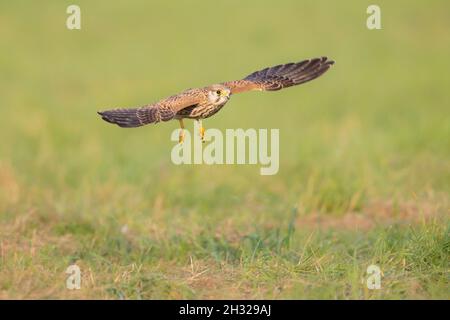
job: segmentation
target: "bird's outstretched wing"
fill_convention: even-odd
[[[240,80],[231,81],[223,83],[223,85],[231,89],[232,93],[237,93],[255,90],[264,91],[273,91],[307,82],[319,77],[329,69],[335,62],[325,57],[321,58],[316,58],[295,63],[291,63],[269,67],[259,71],[257,71]]]
[[[102,119],[110,123],[116,124],[121,127],[137,127],[152,123],[156,123],[162,121],[168,121],[172,119],[178,111],[187,107],[195,105],[202,101],[202,91],[198,89],[190,89],[181,93],[162,100],[157,103],[136,108],[122,108],[109,110],[98,112]]]

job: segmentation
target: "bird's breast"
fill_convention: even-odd
[[[213,104],[209,102],[203,103],[193,106],[188,107],[181,110],[176,115],[186,118],[202,119],[210,117],[216,113],[225,105],[227,101],[223,102],[225,103],[219,104]]]

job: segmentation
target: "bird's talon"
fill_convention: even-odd
[[[184,141],[184,136],[185,138],[184,131],[181,131],[179,135],[179,144],[182,144]]]
[[[184,140],[185,136],[184,128],[184,124],[182,119],[179,119],[180,128],[179,137],[179,144],[182,144]]]
[[[200,136],[203,143],[205,142],[205,138],[204,137],[205,133],[205,129],[206,128],[202,127],[200,129]]]

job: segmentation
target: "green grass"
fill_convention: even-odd
[[[450,223],[450,132],[449,95],[450,79],[448,2],[377,1],[382,10],[382,31],[368,31],[365,26],[367,1],[236,1],[219,2],[195,1],[172,3],[164,1],[78,1],[82,11],[82,31],[69,31],[65,27],[67,1],[17,1],[0,3],[0,75],[0,298],[46,298],[163,299],[167,298],[384,299],[449,299]],[[101,122],[95,111],[109,107],[141,105],[188,88],[242,77],[259,68],[326,54],[338,62],[326,76],[303,86],[272,93],[251,93],[234,97],[218,115],[204,122],[206,128],[280,128],[280,172],[274,176],[259,176],[259,165],[175,166],[170,160],[170,134],[178,125],[174,122],[127,131]],[[82,290],[67,290],[65,269],[75,262],[82,270]],[[365,284],[367,266],[377,264],[383,273],[381,290],[368,290]]]

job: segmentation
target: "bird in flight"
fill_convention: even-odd
[[[243,79],[216,84],[201,88],[189,89],[180,93],[161,100],[155,103],[136,108],[129,108],[115,109],[98,112],[103,120],[125,128],[138,127],[153,123],[164,122],[174,119],[179,121],[181,128],[178,141],[182,143],[184,139],[184,128],[183,119],[187,118],[199,121],[200,135],[203,142],[205,129],[202,125],[201,120],[212,116],[220,110],[229,100],[232,94],[255,90],[262,91],[274,91],[304,83],[317,78],[326,72],[335,62],[325,57],[302,60],[296,63],[289,63],[266,68],[262,70],[254,72]]]

